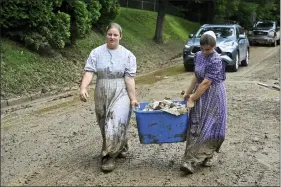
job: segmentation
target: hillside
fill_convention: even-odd
[[[77,40],[76,45],[57,51],[59,55],[53,56],[41,56],[34,52],[29,51],[25,47],[6,38],[1,38],[2,43],[1,58],[1,97],[6,99],[18,96],[26,96],[35,92],[44,93],[54,90],[58,90],[67,87],[77,86],[80,82],[82,70],[86,59],[92,49],[105,42],[105,36],[93,31],[85,38]],[[181,53],[184,44],[188,37],[188,34],[196,31],[199,25],[177,17],[166,15],[164,26],[164,34],[165,44],[161,45],[155,44],[152,40],[154,35],[157,12],[144,11],[133,9],[121,8],[120,14],[116,17],[115,21],[121,25],[123,30],[123,37],[120,43],[133,52],[137,56],[138,69],[138,73],[143,73],[173,64],[165,63],[170,59]]]

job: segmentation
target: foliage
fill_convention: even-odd
[[[50,47],[59,48],[64,48],[66,44],[70,44],[78,37],[84,37],[90,30],[93,25],[97,22],[101,15],[100,11],[101,5],[98,0],[43,0],[39,1],[27,0],[6,0],[1,2],[1,8],[0,6],[1,16],[0,25],[2,29],[1,35],[11,37],[11,38],[22,42],[36,50],[50,48]]]
[[[120,12],[120,6],[118,2],[115,1],[117,0],[99,0],[99,4],[100,3],[102,7],[100,11],[100,12],[102,16],[98,21],[96,25],[99,29],[100,31],[104,32],[106,27],[108,26],[110,22],[112,22],[115,18]]]
[[[74,28],[77,29],[76,34],[77,32],[77,36],[82,37],[88,32],[91,27],[91,17],[90,13],[87,9],[87,5],[82,1],[76,0],[72,1],[69,1],[69,3],[74,12],[72,16],[74,16],[73,20],[75,20],[76,27]]]
[[[94,30],[88,33],[84,38],[78,38],[75,45],[65,47],[65,48],[58,50],[62,55],[54,58],[39,55],[35,52],[28,50],[21,45],[5,38],[1,38],[1,97],[6,99],[18,96],[29,96],[29,94],[36,92],[40,92],[43,88],[47,90],[58,89],[65,87],[77,87],[80,83],[86,59],[93,48],[104,44],[105,40],[104,36]],[[123,36],[120,44],[133,52],[137,59],[138,71],[140,73],[145,70],[157,68],[161,67],[161,64],[181,52],[182,47],[188,38],[188,33],[193,33],[201,26],[197,23],[193,23],[178,17],[167,15],[165,17],[164,31],[165,43],[162,45],[158,45],[153,42],[151,38],[155,32],[156,12],[139,10],[127,8],[120,8],[120,14],[113,20],[122,26],[123,32]]]
[[[257,19],[262,20],[279,20],[280,18],[280,1],[278,0],[261,0],[257,1],[251,0],[246,1],[244,0],[235,0],[231,1],[225,0],[215,0],[216,12],[216,16],[215,18],[217,22],[220,20],[225,23],[225,20],[234,20],[238,22],[245,27],[251,27],[253,18],[252,20],[253,13],[256,13],[257,17]]]
[[[8,0],[6,1],[1,1],[1,10],[2,14],[0,23],[3,30],[3,34],[16,38],[23,41],[28,45],[38,49],[41,47],[47,47],[52,43],[55,47],[62,48],[68,42],[69,32],[69,15],[60,12],[54,13],[52,10],[54,5],[60,5],[61,1],[55,0],[48,0],[38,1],[26,0],[22,1],[16,0]],[[54,35],[57,38],[54,41]]]
[[[258,19],[269,20],[280,20],[280,1],[278,0],[267,0],[263,5],[261,0],[259,3],[259,6],[257,10],[257,17]]]
[[[84,0],[85,4],[86,3],[88,11],[89,11],[91,20],[91,24],[93,25],[97,22],[101,15],[100,11],[102,7],[102,6],[99,2],[98,0]]]

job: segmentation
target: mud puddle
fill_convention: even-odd
[[[174,66],[167,68],[155,71],[147,74],[141,75],[140,76],[136,78],[136,84],[153,84],[164,79],[169,78],[169,76],[179,75],[188,72],[185,72],[184,67],[183,65],[176,65],[178,66]]]
[[[78,103],[81,102],[79,98],[80,97],[75,96],[77,97],[74,97],[70,100],[60,103],[53,105],[43,108],[39,109],[37,112],[39,114],[43,114],[48,113],[52,111],[61,108],[59,109],[64,108],[69,108],[74,106]]]

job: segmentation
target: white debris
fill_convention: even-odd
[[[161,110],[168,113],[178,116],[182,114],[184,114],[188,112],[188,109],[186,108],[186,104],[182,104],[178,102],[175,102],[171,100],[165,100],[165,99],[161,101],[152,100],[149,104],[148,103],[142,111],[152,111]]]

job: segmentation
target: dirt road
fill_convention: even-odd
[[[19,110],[2,115],[1,136],[1,186],[32,185],[40,186],[51,185],[82,185],[101,186],[105,185],[146,186],[207,185],[220,185],[243,186],[250,185],[265,186],[279,186],[280,174],[279,148],[280,144],[280,108],[279,91],[258,85],[257,82],[279,85],[279,55],[280,47],[252,47],[249,67],[242,67],[237,73],[227,73],[228,118],[227,137],[218,156],[219,160],[216,166],[209,168],[202,168],[194,175],[183,175],[179,168],[185,147],[185,143],[179,143],[156,145],[144,145],[139,143],[134,114],[131,121],[130,136],[130,156],[126,159],[117,160],[117,167],[114,172],[106,174],[99,171],[98,158],[101,148],[101,137],[98,126],[95,120],[93,99],[87,103],[81,103],[76,96],[48,102],[31,104],[31,107]],[[138,100],[145,101],[153,99],[162,99],[166,96],[176,99],[180,99],[179,94],[189,83],[192,73],[182,72],[164,79],[158,76],[159,81],[152,84],[137,84]]]

